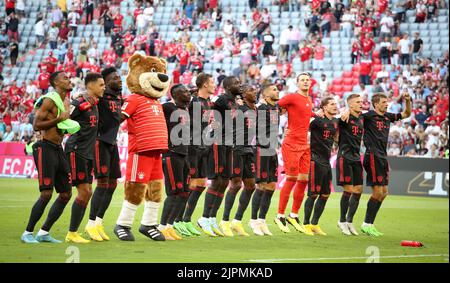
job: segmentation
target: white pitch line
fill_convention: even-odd
[[[337,257],[331,258],[333,257],[327,258],[297,258],[275,259],[251,259],[247,261],[251,261],[249,262],[267,263],[281,262],[290,261],[319,261],[344,260],[367,259],[370,257],[366,256],[362,256],[360,257]],[[407,258],[433,257],[447,257],[450,255],[448,254],[422,254],[420,255],[403,255],[385,256],[381,256],[378,258],[383,259]]]

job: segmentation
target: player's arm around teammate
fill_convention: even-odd
[[[285,182],[280,192],[280,198],[277,217],[275,218],[275,222],[281,231],[286,233],[290,232],[287,223],[293,225],[296,230],[305,234],[304,226],[300,223],[298,215],[303,199],[308,180],[310,161],[310,150],[307,137],[308,135],[310,119],[312,115],[312,103],[309,95],[309,91],[312,83],[310,73],[302,73],[297,77],[298,93],[285,95],[278,104],[282,109],[286,109],[288,113],[288,125],[282,147],[282,153],[286,177]],[[294,193],[292,209],[287,220],[285,214],[286,207],[293,189]]]
[[[200,232],[195,227],[191,219],[200,197],[207,185],[207,178],[208,162],[210,147],[205,145],[205,136],[213,121],[210,109],[211,105],[210,96],[214,95],[216,88],[214,80],[211,74],[202,73],[197,76],[196,85],[198,90],[196,95],[192,99],[189,107],[191,132],[191,138],[192,142],[189,148],[189,152],[188,156],[190,165],[190,181],[189,188],[190,192],[185,209],[178,222],[181,231],[184,227],[184,232],[194,236],[199,236]],[[193,141],[200,136],[200,145]],[[200,122],[194,117],[199,114]],[[196,111],[201,111],[197,114]],[[174,226],[176,230],[178,227]]]
[[[190,91],[183,84],[177,84],[172,87],[170,91],[173,101],[168,102],[163,105],[164,114],[169,134],[169,141],[168,143],[169,151],[163,154],[163,168],[165,181],[166,197],[162,211],[160,224],[158,228],[163,234],[166,240],[180,240],[183,238],[174,230],[174,224],[176,219],[184,209],[188,196],[189,169],[188,156],[188,147],[189,141],[184,141],[183,136],[184,132],[189,132],[189,119],[188,106],[191,99]]]
[[[235,115],[237,109],[236,98],[241,95],[241,84],[238,78],[230,75],[222,81],[225,94],[218,96],[214,103],[213,108],[218,116],[215,118],[214,123],[218,123],[221,128],[221,140],[213,144],[209,157],[208,178],[212,181],[205,195],[205,203],[202,217],[198,220],[198,224],[207,235],[212,236],[224,236],[217,223],[216,217],[218,210],[223,202],[224,194],[229,184],[232,172],[233,154],[233,147],[235,142],[236,130],[234,125],[236,119]],[[232,122],[232,127],[225,127],[225,121]]]
[[[241,117],[241,119],[237,119],[236,132],[237,141],[233,153],[232,176],[229,189],[226,195],[223,219],[219,225],[225,236],[232,236],[235,234],[241,236],[249,236],[242,224],[243,215],[248,206],[256,185],[255,180],[256,166],[255,161],[255,148],[253,142],[256,137],[256,106],[257,96],[256,89],[252,86],[243,84],[242,89],[243,101],[237,112],[237,117]],[[234,218],[230,223],[230,214],[237,195],[244,183],[244,189],[240,195],[238,208]]]
[[[336,167],[337,184],[344,189],[341,199],[340,204],[341,211],[338,226],[345,235],[359,235],[354,227],[353,222],[353,218],[357,210],[362,191],[363,179],[363,168],[361,163],[360,150],[361,143],[364,130],[362,114],[362,100],[359,94],[352,94],[347,97],[348,110],[346,114],[341,116],[339,123],[339,148]]]
[[[324,114],[324,118],[317,117],[312,121],[310,126],[311,134],[311,156],[310,175],[308,185],[308,197],[305,203],[304,209],[305,213],[303,222],[305,230],[316,235],[327,235],[322,230],[318,223],[321,216],[324,210],[326,203],[331,192],[332,176],[332,171],[330,163],[331,152],[338,130],[338,121],[334,116],[338,113],[336,101],[330,97],[326,97],[321,102],[321,108]]]
[[[83,98],[78,98],[72,102],[71,111],[71,118],[79,122],[81,127],[80,131],[70,137],[67,141],[65,151],[70,161],[70,165],[72,174],[72,185],[76,186],[78,194],[72,206],[70,225],[66,238],[66,242],[83,243],[89,243],[90,241],[83,238],[78,232],[78,228],[82,221],[88,204],[92,194],[94,147],[98,128],[98,109],[96,104],[92,104]],[[85,84],[88,97],[92,98],[97,103],[98,98],[103,96],[105,88],[105,84],[101,74],[95,73],[89,73],[85,79]],[[91,239],[98,241],[103,241],[103,239],[96,230],[92,233],[88,233]]]
[[[277,154],[278,142],[279,120],[280,111],[276,104],[279,99],[279,90],[275,84],[271,84],[264,87],[263,92],[262,104],[258,108],[257,142],[256,159],[256,179],[257,187],[252,199],[252,211],[251,215],[250,226],[254,234],[259,236],[266,235],[271,236],[273,235],[269,229],[266,222],[266,218],[276,186],[278,177],[278,158]],[[262,144],[261,138],[264,135],[269,144]],[[265,129],[260,124],[261,120],[265,122]]]
[[[115,67],[107,67],[101,73],[104,80],[106,89],[103,97],[99,98],[98,107],[99,114],[98,129],[98,133],[94,151],[95,153],[94,171],[97,181],[97,185],[92,197],[89,219],[86,229],[89,233],[95,233],[94,229],[105,241],[110,239],[104,230],[103,221],[104,216],[111,202],[112,198],[117,186],[117,179],[121,177],[120,161],[117,143],[117,134],[121,123],[122,91],[122,80]],[[93,100],[88,97],[87,100]]]
[[[389,166],[387,158],[387,146],[390,126],[392,122],[408,118],[411,113],[411,100],[408,92],[404,92],[402,96],[405,102],[405,108],[403,112],[397,114],[387,112],[388,104],[387,96],[383,93],[377,93],[372,96],[372,102],[373,110],[363,114],[364,118],[364,141],[366,148],[366,152],[364,156],[364,168],[367,174],[366,184],[372,188],[372,194],[367,205],[366,216],[361,228],[363,233],[373,236],[380,236],[384,235],[375,228],[374,222],[382,203],[388,195],[389,170]]]

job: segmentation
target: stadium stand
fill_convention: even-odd
[[[33,120],[32,106],[34,100],[49,89],[48,74],[57,69],[71,73],[77,90],[84,74],[89,71],[99,71],[102,67],[113,65],[120,69],[124,79],[127,72],[127,58],[135,52],[166,57],[169,63],[168,68],[174,82],[180,82],[189,85],[200,71],[212,73],[219,83],[224,75],[238,75],[243,80],[259,86],[267,80],[277,82],[283,93],[296,91],[295,74],[304,71],[311,71],[315,84],[311,94],[316,106],[323,96],[336,96],[341,107],[345,106],[345,98],[349,93],[356,92],[363,94],[366,109],[370,107],[370,97],[375,92],[385,92],[390,98],[389,111],[401,112],[401,92],[408,91],[414,100],[414,116],[392,128],[388,152],[393,155],[425,155],[433,157],[448,156],[448,6],[448,0],[407,1],[399,0],[354,1],[350,0],[259,0],[256,9],[251,9],[248,1],[219,0],[87,1],[71,1],[73,7],[63,7],[63,12],[55,5],[66,1],[18,0],[15,9],[19,19],[16,35],[8,6],[10,1],[0,2],[0,41],[1,101],[0,140],[25,141],[30,138],[24,131],[25,119]],[[88,4],[94,5],[92,21],[86,22],[90,10]],[[425,16],[421,9],[421,4],[426,6]],[[18,50],[14,56],[15,45]]]

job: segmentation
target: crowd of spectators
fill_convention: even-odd
[[[163,36],[154,20],[155,13],[164,4],[164,0],[134,1],[135,10],[120,14],[120,1],[88,0],[68,1],[49,1],[45,9],[40,11],[34,27],[35,48],[43,48],[48,43],[52,50],[39,65],[39,73],[35,80],[29,80],[19,86],[9,72],[0,76],[0,141],[27,141],[32,137],[33,101],[51,88],[48,81],[50,74],[56,70],[64,70],[72,75],[75,86],[74,93],[83,87],[82,80],[87,71],[99,72],[102,67],[117,66],[125,79],[128,58],[135,52],[165,58],[176,66],[171,75],[173,82],[191,85],[207,63],[223,63],[237,57],[240,65],[229,73],[222,69],[213,70],[218,86],[226,75],[233,75],[260,88],[267,81],[276,82],[282,94],[296,91],[296,74],[293,68],[293,60],[300,60],[302,71],[324,71],[324,60],[331,52],[322,42],[333,31],[339,31],[352,38],[350,54],[353,65],[358,66],[360,84],[357,88],[363,97],[365,111],[370,109],[370,96],[376,92],[385,92],[389,98],[389,112],[402,112],[402,92],[409,92],[413,100],[413,114],[409,119],[396,123],[391,130],[388,149],[390,155],[442,157],[448,155],[448,80],[449,52],[443,50],[441,58],[427,58],[423,56],[424,46],[420,33],[410,34],[400,32],[400,24],[406,22],[408,11],[414,10],[415,23],[434,22],[440,9],[448,8],[445,1],[433,0],[377,0],[373,1],[347,0],[274,0],[271,5],[280,5],[280,14],[285,11],[295,11],[300,13],[301,25],[307,26],[307,32],[301,32],[300,25],[291,24],[276,36],[270,31],[274,21],[272,13],[257,0],[247,1],[252,12],[237,19],[233,17],[233,7],[224,5],[217,0],[181,0],[169,22],[176,27],[175,32]],[[24,8],[26,0],[6,1],[6,18],[0,24],[0,71],[5,63],[14,66],[21,62],[19,56],[23,50],[18,50],[18,23],[27,15]],[[318,78],[314,79],[311,94],[316,108],[323,97],[335,96],[341,108],[345,107],[345,94],[333,91],[333,77],[326,77],[325,72]],[[102,25],[104,34],[109,37],[110,46],[102,52],[98,46],[98,39],[92,36],[82,39],[76,51],[73,47],[69,38],[76,36],[79,25],[91,24]],[[214,31],[217,36],[213,42],[208,42],[201,32]],[[200,32],[200,36],[192,41],[192,31]],[[218,87],[217,95],[223,90]]]

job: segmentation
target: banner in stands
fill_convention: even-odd
[[[449,185],[449,166],[448,159],[415,158],[401,157],[389,157],[391,171],[390,176],[389,193],[395,195],[429,196],[448,197]],[[0,143],[0,177],[27,178],[37,178],[37,173],[34,162],[33,157],[25,155],[24,149],[24,145],[19,143]],[[119,181],[123,182],[126,171],[127,147],[119,147],[119,153],[121,164],[122,177]],[[280,174],[281,177],[278,182],[278,187],[282,186],[284,182],[284,176]],[[335,168],[336,158],[334,155],[331,160],[332,167]],[[335,170],[333,170],[333,184],[336,184]],[[364,193],[370,193],[370,188],[364,187]],[[341,192],[342,188],[336,187],[336,192]],[[282,172],[282,168],[278,169]]]

